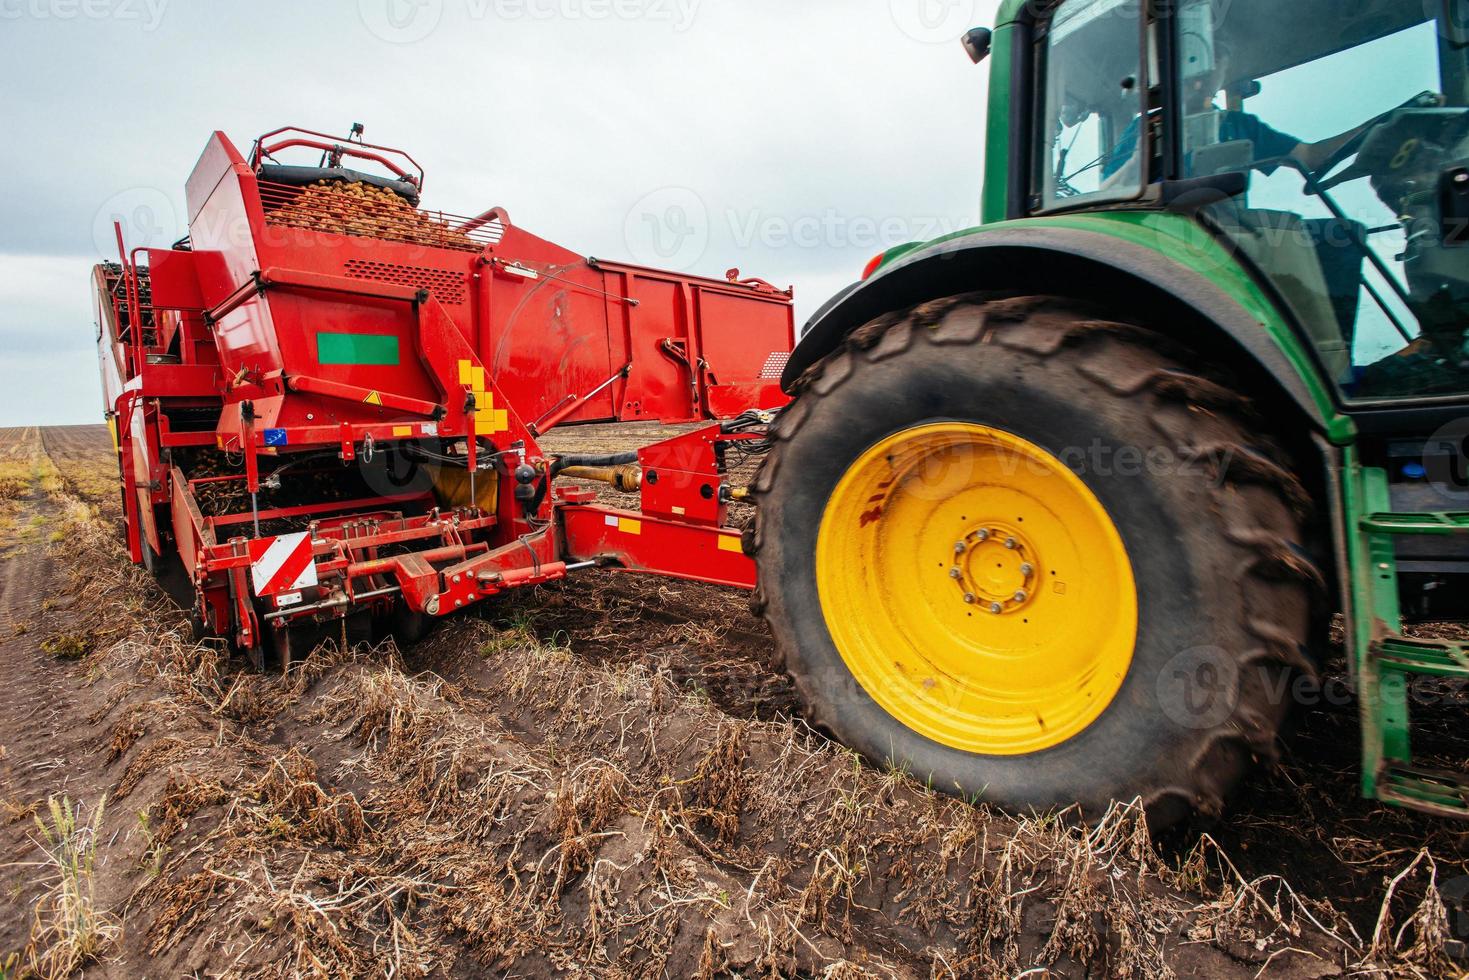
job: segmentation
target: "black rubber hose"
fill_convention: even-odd
[[[597,455],[568,455],[560,457],[551,465],[550,474],[553,479],[563,470],[572,467],[610,467],[638,463],[638,455],[635,451],[621,454]]]
[[[551,465],[548,475],[538,482],[536,495],[524,503],[527,516],[537,515],[553,480],[565,469],[573,467],[609,467],[638,463],[638,456],[636,452],[602,455],[568,455],[557,458]]]

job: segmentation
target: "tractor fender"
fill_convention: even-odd
[[[1316,395],[1259,318],[1201,271],[1171,259],[1159,250],[1098,231],[1056,226],[1024,226],[1016,224],[966,233],[911,250],[866,281],[845,287],[811,318],[783,373],[780,384],[788,392],[807,369],[840,346],[849,332],[885,314],[958,293],[990,290],[1055,295],[1100,303],[1141,318],[1151,327],[1240,371],[1258,395],[1268,396],[1273,388],[1316,429],[1326,431],[1333,407],[1318,391]],[[1226,259],[1240,276],[1249,275],[1232,259]]]

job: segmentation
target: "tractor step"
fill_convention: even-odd
[[[1380,799],[1408,808],[1440,816],[1469,818],[1469,776],[1457,772],[1397,765],[1384,767],[1377,780],[1377,794]]]
[[[1380,467],[1362,465],[1353,447],[1342,452],[1347,475],[1340,488],[1349,533],[1346,541],[1352,567],[1347,588],[1353,595],[1348,633],[1362,726],[1362,793],[1366,797],[1441,816],[1469,818],[1469,774],[1416,766],[1413,761],[1410,677],[1416,675],[1469,678],[1469,642],[1414,638],[1402,634],[1398,550],[1404,536],[1439,536],[1469,533],[1469,512],[1408,512],[1393,510],[1388,473]]]
[[[1469,677],[1469,643],[1429,639],[1413,638],[1395,634],[1372,642],[1369,649],[1371,655],[1382,668],[1408,673],[1450,677]]]
[[[1411,513],[1377,512],[1362,518],[1361,529],[1369,533],[1415,535],[1446,535],[1469,533],[1469,512],[1419,512]]]

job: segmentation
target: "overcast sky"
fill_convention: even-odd
[[[466,215],[502,204],[517,224],[579,252],[720,276],[729,267],[796,288],[798,324],[885,246],[976,224],[982,172],[985,72],[970,65],[956,39],[969,27],[990,24],[998,0],[338,0],[334,2],[203,2],[199,0],[0,0],[0,350],[0,426],[100,421],[87,270],[101,258],[113,258],[110,220],[123,216],[131,244],[166,246],[184,234],[183,184],[212,129],[222,129],[244,150],[256,135],[285,124],[339,133],[361,120],[369,141],[406,148],[427,170],[425,205]]]

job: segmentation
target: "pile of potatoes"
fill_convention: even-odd
[[[273,222],[312,230],[384,239],[428,246],[473,250],[478,248],[466,235],[418,210],[393,191],[365,183],[319,180],[302,190],[268,215]]]

